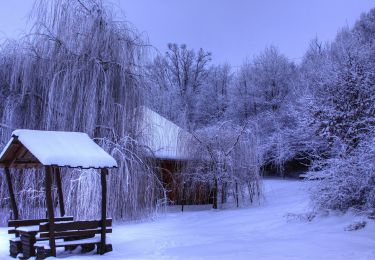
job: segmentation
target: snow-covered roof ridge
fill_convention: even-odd
[[[5,147],[0,155],[0,161],[5,156],[7,151],[14,141],[18,140],[41,164],[49,166],[50,165],[86,168],[110,168],[117,167],[117,163],[113,157],[106,152],[85,133],[78,132],[47,131],[23,129],[20,129],[13,131],[11,140],[9,142]]]
[[[153,152],[155,157],[161,159],[174,159],[181,160],[192,159],[187,149],[189,140],[193,139],[192,138],[191,134],[186,131],[171,121],[154,111],[147,107],[143,106],[144,117],[141,125],[141,129],[144,134],[144,145],[147,145]]]

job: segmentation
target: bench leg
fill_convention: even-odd
[[[34,245],[36,241],[35,236],[36,235],[27,235],[21,234],[21,239],[23,256],[27,259],[33,256],[35,256],[35,250]]]
[[[112,249],[112,244],[106,244],[105,247],[104,253],[110,252],[114,249]],[[97,254],[100,254],[102,252],[101,249],[101,244],[97,244]]]
[[[46,258],[51,256],[51,251],[50,249],[46,249],[43,247],[37,247],[36,250],[36,260],[41,260],[46,259]]]
[[[22,242],[20,241],[11,241],[10,239],[10,251],[9,249],[10,255],[11,257],[16,258],[19,253],[22,253]]]

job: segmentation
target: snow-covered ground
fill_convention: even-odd
[[[354,222],[363,219],[348,214],[340,216],[317,217],[311,221],[301,220],[297,217],[285,217],[290,213],[296,214],[308,212],[308,198],[304,189],[306,184],[298,181],[280,180],[265,180],[265,200],[259,205],[244,209],[209,210],[168,213],[151,222],[132,224],[115,224],[111,240],[113,245],[114,251],[102,256],[86,254],[71,255],[70,259],[232,259],[367,259],[375,259],[375,224],[368,219],[366,228],[356,231],[344,231],[345,227]],[[5,259],[8,254],[8,236],[4,227],[0,231],[0,259]]]

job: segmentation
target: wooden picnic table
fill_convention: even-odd
[[[10,256],[15,257],[20,253],[22,253],[27,256],[35,256],[35,250],[33,247],[34,243],[38,240],[49,239],[47,238],[42,238],[38,235],[40,231],[40,224],[44,224],[48,223],[48,219],[27,219],[25,220],[9,220],[8,223],[9,231],[8,229],[8,234],[15,234],[14,238],[10,239]],[[73,217],[69,216],[64,216],[66,217],[61,217],[55,218],[56,223],[67,221],[73,221]]]
[[[81,221],[77,221],[69,220],[73,217],[66,217],[64,218],[57,218],[58,221],[54,223],[55,227],[55,231],[53,235],[56,239],[55,247],[63,247],[67,250],[74,250],[77,246],[81,246],[83,252],[88,252],[94,250],[96,245],[99,252],[103,251],[107,252],[112,251],[112,245],[107,242],[104,248],[101,247],[101,240],[102,224],[101,220]],[[50,223],[42,220],[31,220],[21,221],[21,223],[27,224],[35,224],[39,222],[39,225],[17,226],[9,233],[15,233],[17,237],[10,240],[10,248],[11,256],[15,257],[19,253],[23,253],[23,260],[35,256],[39,259],[43,259],[51,255],[51,248],[48,240],[51,235],[49,228]],[[105,233],[112,233],[112,219],[107,219],[105,223]],[[20,221],[10,221],[9,223],[14,226],[15,225],[20,224]]]
[[[22,250],[23,256],[24,258],[28,258],[32,256],[35,256],[35,251],[34,244],[35,244],[37,240],[37,236],[39,232],[39,225],[31,226],[21,227],[17,228],[18,232],[19,232],[20,238],[22,245]]]

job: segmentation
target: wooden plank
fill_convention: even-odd
[[[54,214],[53,204],[51,190],[52,182],[51,178],[51,174],[52,170],[50,166],[46,166],[45,169],[45,180],[46,200],[47,210],[48,214],[49,232],[49,243],[51,250],[51,255],[55,257],[56,257],[56,246],[54,234],[55,231],[54,226],[55,225]]]
[[[25,169],[38,168],[42,168],[43,166],[43,165],[39,163],[29,162],[31,163],[26,163],[22,162],[20,163],[16,161],[12,166],[12,168],[19,169]]]
[[[106,240],[106,209],[107,191],[106,180],[106,176],[108,173],[108,169],[101,169],[101,182],[102,190],[101,209],[101,234],[100,253],[102,256],[105,252]]]
[[[54,230],[57,231],[81,230],[100,228],[102,224],[102,220],[93,220],[91,221],[73,221],[65,222],[61,223],[57,222],[54,225]],[[44,223],[39,225],[39,231],[48,231],[49,229],[49,223]],[[107,219],[105,222],[105,227],[113,226],[112,225],[112,219]]]
[[[23,220],[12,220],[8,221],[8,227],[14,227],[29,226],[40,225],[38,224],[44,223],[50,221],[46,218],[41,219]],[[63,217],[59,217],[55,218],[55,222],[64,221],[73,221],[73,217],[71,216],[67,216]]]
[[[6,168],[9,164],[9,161],[14,158],[14,157],[18,150],[22,145],[16,138],[14,138],[11,143],[7,148],[7,149],[4,153],[1,159],[2,159],[1,162],[7,165],[5,166]]]
[[[28,151],[22,144],[20,148],[19,148],[14,156],[10,162],[8,166],[8,167],[12,167],[16,160],[23,157],[27,152]]]
[[[18,209],[16,203],[13,187],[12,185],[10,171],[8,167],[4,168],[5,172],[8,188],[10,199],[11,205],[13,212],[13,219],[17,220],[19,217]]]
[[[89,235],[100,234],[101,232],[101,227],[99,230],[99,228],[97,229],[93,229],[74,231],[67,231],[55,232],[55,236],[56,238],[67,237],[86,236]],[[40,234],[40,238],[47,238],[49,235],[49,233],[45,232],[41,233]],[[112,233],[112,228],[106,228],[106,233]]]
[[[97,245],[95,244],[100,244],[100,239],[92,238],[86,238],[82,239],[69,241],[65,241],[56,243],[56,246],[59,247],[68,246],[72,246],[85,245],[92,244]],[[43,243],[37,243],[36,242],[35,247],[40,248],[44,248],[49,245]],[[110,245],[112,244],[107,244]]]
[[[8,229],[8,234],[19,234],[19,232],[15,229],[10,229],[9,231]]]
[[[65,215],[64,199],[63,196],[62,186],[61,177],[60,168],[58,167],[54,167],[55,171],[57,187],[58,197],[59,201],[60,215],[63,216]]]

